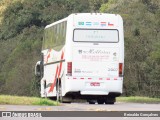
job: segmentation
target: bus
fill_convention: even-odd
[[[65,18],[61,20],[55,22],[46,26],[44,30],[44,36],[42,48],[42,60],[38,61],[35,67],[35,74],[40,77],[41,89],[41,97],[46,97],[55,99],[61,102],[72,102],[73,100],[80,99],[85,100],[91,104],[115,104],[115,98],[122,94],[123,82],[124,60],[124,42],[123,21],[121,16],[117,14],[99,13],[75,13],[77,14],[72,14]]]

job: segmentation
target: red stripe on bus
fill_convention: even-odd
[[[58,65],[56,69],[56,73],[54,79],[54,80],[48,92],[51,93],[49,92],[53,92],[53,89],[56,83],[57,76],[58,72]]]
[[[91,80],[93,78],[88,78],[88,80]]]
[[[47,58],[46,62],[48,62],[48,60],[50,57],[50,53],[52,50],[51,48],[48,52]]]
[[[62,62],[60,62],[60,67],[57,66],[59,65],[57,65],[55,77],[53,82],[50,88],[49,92],[53,92],[53,90],[55,86],[57,77],[58,77],[59,78],[61,73],[62,66]],[[61,56],[61,60],[63,60],[64,54],[63,50],[62,52]],[[59,76],[57,76],[57,75],[58,75]],[[59,80],[60,79],[58,79],[58,80]]]
[[[60,66],[58,76],[59,79],[60,77],[62,66],[62,62],[60,62]],[[64,54],[63,50],[62,52],[61,56],[61,60],[63,60]]]
[[[108,80],[110,80],[110,78],[105,79]]]

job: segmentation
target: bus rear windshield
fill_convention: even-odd
[[[114,29],[115,30],[101,29],[75,29],[74,31],[74,35],[73,40],[76,42],[102,42],[115,43],[119,41],[119,37],[118,30]]]

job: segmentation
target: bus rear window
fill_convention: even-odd
[[[118,30],[114,29],[115,30],[101,29],[75,29],[74,32],[73,40],[76,42],[102,42],[115,43],[119,41],[119,37]]]

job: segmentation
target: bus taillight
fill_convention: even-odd
[[[123,75],[123,63],[119,63],[119,77],[122,77]]]
[[[72,76],[72,62],[67,62],[67,75]]]

